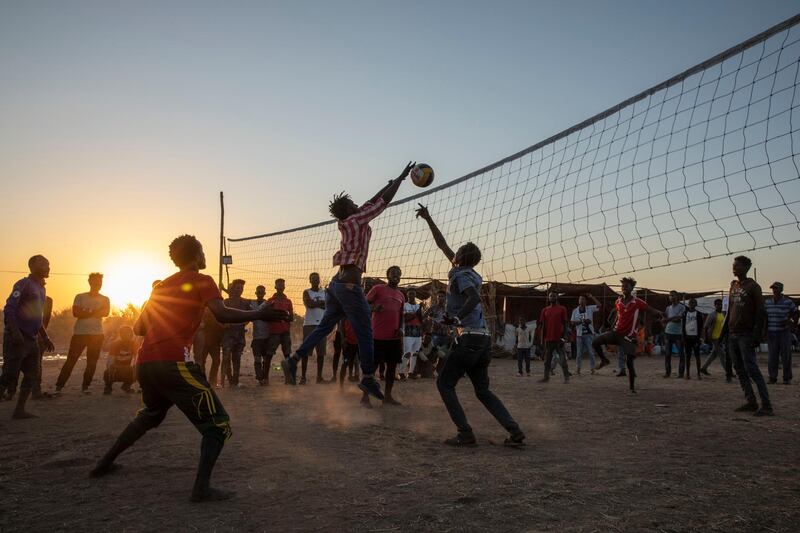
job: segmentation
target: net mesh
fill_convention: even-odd
[[[444,279],[450,266],[433,243],[425,223],[413,217],[417,201],[426,205],[453,248],[467,241],[475,242],[484,253],[480,269],[486,279],[512,283],[551,281],[578,282],[791,243],[800,242],[800,167],[798,163],[800,116],[798,86],[800,71],[800,18],[794,17],[564,132],[483,169],[391,205],[373,224],[367,275],[382,276],[389,265],[401,265],[405,279]],[[325,278],[332,274],[331,259],[340,244],[336,223],[328,222],[277,233],[226,241],[234,260],[229,276],[261,283],[284,277],[290,295],[307,286],[309,272],[318,271]]]

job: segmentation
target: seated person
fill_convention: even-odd
[[[136,349],[136,343],[133,330],[130,326],[121,326],[118,331],[118,338],[112,342],[109,351],[106,369],[103,376],[105,383],[104,395],[111,394],[112,388],[112,384],[116,382],[122,382],[122,390],[129,393],[133,392],[131,386],[134,380],[134,373],[133,362]]]
[[[418,377],[427,378],[434,378],[434,370],[438,371],[441,367],[441,362],[444,357],[444,353],[440,347],[433,343],[431,334],[427,333],[423,335],[421,348],[418,353],[417,364],[411,377],[415,379]]]

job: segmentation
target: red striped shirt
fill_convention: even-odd
[[[343,220],[338,222],[338,227],[341,234],[340,250],[333,257],[333,266],[356,265],[362,272],[366,272],[366,263],[371,235],[370,221],[382,213],[387,206],[384,200],[380,196],[377,200],[363,204],[356,213]]]

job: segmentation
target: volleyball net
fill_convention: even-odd
[[[453,248],[469,240],[477,244],[484,254],[480,269],[485,279],[509,283],[547,281],[578,282],[799,242],[800,238],[800,96],[797,89],[800,72],[800,14],[546,140],[464,176],[393,203],[373,224],[367,275],[382,277],[389,266],[399,264],[406,279],[445,279],[450,265],[432,241],[426,224],[413,215],[418,203],[425,204]],[[331,259],[341,240],[334,220],[283,231],[241,238],[226,238],[227,251],[234,258],[228,275],[269,286],[275,278],[285,278],[289,295],[296,295],[307,286],[309,272],[318,271],[324,279],[332,275]]]

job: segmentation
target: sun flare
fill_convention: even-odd
[[[175,266],[146,252],[127,252],[115,256],[107,263],[102,271],[104,278],[102,293],[106,294],[110,299],[113,307],[122,308],[130,303],[139,306],[149,298],[153,280],[163,279],[175,272]]]

